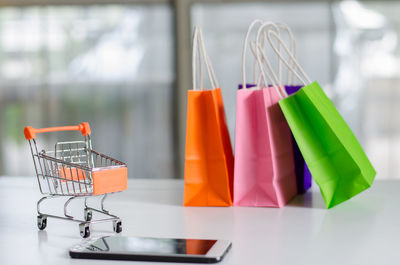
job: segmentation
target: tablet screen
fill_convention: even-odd
[[[216,240],[207,240],[185,239],[172,239],[152,238],[130,237],[121,237],[112,236],[108,237],[103,237],[98,239],[86,248],[86,250],[97,252],[139,253],[160,254],[178,254],[201,255],[205,255],[214,244],[215,244]]]

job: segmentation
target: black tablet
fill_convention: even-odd
[[[177,262],[208,263],[215,263],[221,261],[231,247],[231,243],[227,241],[223,240],[195,239],[150,238],[140,237],[108,236],[86,239],[79,244],[71,248],[69,252],[72,258],[95,259],[106,259],[121,260],[144,261]]]

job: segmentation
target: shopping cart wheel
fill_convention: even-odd
[[[90,231],[89,224],[84,223],[80,223],[82,224],[79,224],[80,234],[83,238],[86,238],[90,236]]]
[[[47,224],[47,217],[40,215],[38,215],[37,218],[37,225],[40,230],[44,230],[46,228]]]
[[[91,221],[92,219],[92,211],[87,209],[85,209],[84,212],[84,217],[85,221]]]
[[[122,232],[122,224],[121,220],[117,220],[113,221],[113,228],[114,232],[118,233]]]

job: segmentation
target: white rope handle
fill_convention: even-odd
[[[271,22],[264,22],[259,28],[256,35],[255,48],[256,52],[258,49],[257,45],[261,45],[263,48],[265,45],[265,39],[267,38],[262,38],[260,41],[260,32],[262,32],[265,27],[273,27],[278,34],[280,34],[278,26],[275,23]],[[260,77],[258,78],[258,82],[260,82],[261,77],[264,81],[265,86],[266,86],[270,85],[268,81],[269,79],[274,86],[274,81],[268,73],[261,66],[262,64],[259,57],[257,52],[255,53],[256,61],[259,65],[260,73]],[[280,61],[278,60],[279,75],[281,68]],[[267,79],[268,76],[268,80]]]
[[[299,64],[295,57],[294,56],[289,50],[287,46],[278,35],[277,33],[269,29],[268,34],[268,40],[272,48],[282,61],[287,66],[288,70],[292,71],[293,74],[305,85],[310,84],[311,82],[310,78],[308,76]],[[285,51],[293,62],[293,68],[288,62],[282,55],[274,45],[271,39],[273,35],[283,47]],[[294,69],[297,69],[303,75],[304,79],[300,76],[298,72]]]
[[[281,28],[285,30],[288,34],[290,41],[290,49],[293,55],[296,56],[296,43],[295,38],[290,28],[285,24],[278,22],[274,24],[278,27],[278,31],[280,27]],[[287,75],[286,84],[290,85],[294,85],[292,72],[288,71],[287,70]],[[280,61],[281,61],[280,57],[278,55],[279,80],[283,81],[282,80],[282,70]],[[265,29],[264,34],[263,42],[261,44],[261,46],[265,47],[264,44],[264,40],[268,39],[267,38],[267,32]],[[280,51],[280,44],[278,47],[279,53]],[[293,63],[291,59],[288,62]],[[280,37],[280,32],[279,30],[278,34]]]
[[[264,38],[260,40],[260,34],[266,27],[268,28],[272,26],[274,26],[278,34],[280,34],[279,29],[274,23],[270,22],[264,22],[259,28],[256,35],[256,40],[255,42],[256,46],[256,50],[258,50],[260,46],[263,47],[265,43]],[[270,81],[273,86],[276,84],[274,80],[265,70],[262,65],[263,65],[260,58],[256,52],[256,57],[258,64],[259,62],[259,67],[261,71],[262,76],[264,80],[264,83],[267,87],[269,83],[268,81]],[[270,64],[269,59],[265,58],[267,64],[271,65]]]
[[[209,75],[210,81],[213,87],[214,88],[220,87],[219,86],[219,84],[216,78],[215,72],[211,62],[207,53],[203,39],[202,31],[200,27],[199,29],[199,37],[201,44],[202,49],[205,60],[206,67]]]
[[[256,24],[258,24],[262,25],[263,23],[264,22],[260,19],[255,19],[250,25],[247,30],[243,46],[242,57],[242,88],[245,89],[247,88],[246,79],[245,65],[246,57],[247,44],[249,39],[250,34],[253,28]]]
[[[251,41],[250,44],[251,51],[253,55],[255,60],[254,59],[253,70],[253,77],[254,83],[258,88],[261,84],[261,80],[263,79],[261,71],[261,69],[259,69],[259,65],[256,56],[257,56],[256,52],[257,52],[256,48],[257,50],[256,44],[255,46],[251,44]],[[264,45],[264,44],[265,43],[261,44]],[[255,45],[255,40],[254,43]],[[264,42],[264,39],[263,40]]]
[[[257,49],[261,54],[262,58],[264,62],[267,66],[268,70],[271,74],[270,76],[266,70],[265,71],[264,65],[260,57],[258,52],[256,57],[264,79],[264,81],[268,86],[267,76],[271,83],[273,87],[274,87],[280,98],[283,98],[283,95],[287,96],[287,92],[283,89],[283,85],[281,83],[281,79],[277,77],[273,69],[269,60],[265,54],[264,51],[265,46],[263,45],[265,36],[264,32],[269,28],[274,27],[276,31],[276,34],[279,34],[279,30],[276,25],[275,23],[267,22],[266,21],[258,30],[256,39]],[[260,40],[261,35],[262,36],[264,37]],[[271,31],[273,31],[272,28]],[[280,59],[279,56],[278,59]]]
[[[261,87],[261,81],[263,78],[262,71],[263,70],[259,69],[259,64],[257,58],[257,48],[254,40],[252,41],[250,41],[250,50],[252,53],[255,59],[254,64],[254,76],[253,76],[255,83],[256,87]],[[260,72],[257,78],[257,71],[255,70],[259,70]]]
[[[296,53],[296,41],[292,32],[290,28],[285,24],[279,22],[275,22],[277,23],[274,23],[277,30],[277,34],[278,32],[280,36],[280,32],[279,28],[281,28],[285,30],[288,34],[290,41],[290,50],[295,57]],[[288,71],[287,72],[287,77],[286,81],[288,85],[294,85],[292,72]],[[260,72],[257,78],[257,72],[258,71],[254,70],[254,80],[258,80],[256,84],[260,84],[260,79],[262,79],[262,73]],[[278,57],[279,78],[279,80],[282,80],[282,69],[279,56]],[[265,42],[267,38],[267,30],[265,30],[264,33],[264,38],[261,39],[261,46],[265,48]],[[254,69],[260,69],[255,67],[258,63],[256,59],[255,62]],[[252,51],[255,57],[257,55]],[[279,45],[279,49],[280,51],[280,47]],[[292,62],[292,60],[289,61]]]
[[[256,41],[254,40],[252,41],[250,41],[250,48],[253,55],[255,59],[254,70],[254,79],[256,87],[261,87],[262,83],[262,80],[264,80],[264,86],[265,84],[265,79],[262,73],[262,69],[260,69],[259,63],[257,52],[258,46],[257,48]],[[257,77],[256,70],[259,70],[259,74]],[[266,85],[268,85],[267,83]]]
[[[215,88],[219,87],[215,74],[214,70],[211,64],[211,62],[207,54],[202,36],[202,32],[200,28],[196,26],[194,30],[193,42],[192,59],[192,66],[193,90],[197,90],[196,81],[197,80],[196,73],[196,54],[199,53],[199,64],[200,86],[199,90],[204,90],[203,84],[202,67],[202,60],[204,57],[204,61],[212,87]]]
[[[277,86],[278,78],[272,68],[271,64],[266,56],[264,52],[263,47],[258,44],[257,50],[261,52],[261,57],[262,55],[263,60],[267,66],[273,77],[272,79],[271,77],[271,83],[274,88],[278,94],[280,98],[284,98],[281,93],[282,92],[278,87],[279,85]],[[257,59],[259,63],[260,68],[262,69],[262,74],[265,81],[266,77],[263,75],[267,75],[267,71],[265,69],[261,60],[259,56],[257,56]],[[285,91],[284,91],[285,93],[287,92]]]
[[[192,41],[192,84],[193,90],[196,90],[196,78],[197,80],[196,71],[196,66],[195,68],[196,60],[196,52],[200,55],[198,60],[199,64],[200,85],[200,89],[201,88],[203,87],[202,78],[202,67],[201,59],[202,61],[201,51],[202,53],[201,48],[198,44],[198,37],[199,31],[198,27],[195,27]]]
[[[259,46],[258,46],[256,41],[255,40],[251,40],[253,41],[250,41],[250,46],[253,53],[256,59],[256,61],[257,65],[260,70],[260,75],[257,79],[257,84],[256,82],[257,87],[266,86],[268,86],[271,82],[272,86],[275,86],[276,84],[274,80],[265,70],[263,66],[263,64],[258,53]],[[270,82],[269,81],[267,80],[270,80]],[[262,82],[263,80],[263,84]]]
[[[264,80],[264,85],[269,85],[266,82],[265,78],[263,78],[262,69],[259,68],[259,63],[257,59],[257,49],[258,49],[256,44],[255,41],[250,41],[250,45],[251,51],[255,59],[254,61],[253,70],[253,77],[254,83],[256,86],[257,87],[261,87],[261,81]],[[264,46],[266,38],[263,38],[261,41],[261,45]],[[279,32],[279,28],[277,26],[276,28]],[[261,21],[262,24],[261,25],[264,23],[262,22]],[[256,72],[260,71],[259,72],[259,73]]]
[[[193,89],[196,90],[196,70],[195,66],[196,60],[196,50],[198,44],[199,62],[200,84],[200,90],[204,90],[203,84],[202,71],[202,57],[204,57],[204,61],[209,77],[212,87],[215,88],[217,87],[218,83],[216,80],[214,69],[212,68],[210,60],[206,52],[205,47],[202,36],[202,32],[200,28],[196,26],[195,28],[195,32],[193,40],[193,54],[192,61],[193,83]]]
[[[216,77],[214,69],[210,59],[205,48],[205,46],[202,35],[202,31],[200,28],[200,38],[203,52],[206,59],[206,65],[210,80],[214,89],[219,87],[219,83]]]
[[[290,41],[290,48],[291,52],[296,59],[296,41],[292,31],[290,28],[290,27],[283,23],[277,22],[279,23],[276,23],[277,26],[287,31]],[[287,84],[290,85],[294,85],[293,75],[291,71],[287,71]],[[290,58],[289,62],[293,63],[293,62]]]

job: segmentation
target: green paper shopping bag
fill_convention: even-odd
[[[271,40],[272,35],[278,40],[298,70],[303,75],[304,79],[293,69],[294,74],[303,82],[305,86],[295,93],[278,101],[288,123],[298,145],[314,179],[320,188],[321,193],[327,208],[330,208],[347,200],[367,189],[372,185],[376,172],[367,157],[361,146],[349,127],[337,110],[333,103],[326,95],[318,83],[311,81],[292,55],[287,47],[275,32],[269,30],[268,35],[268,39],[274,51],[280,56],[282,60],[289,69],[291,68],[286,59],[282,58],[280,53]]]

